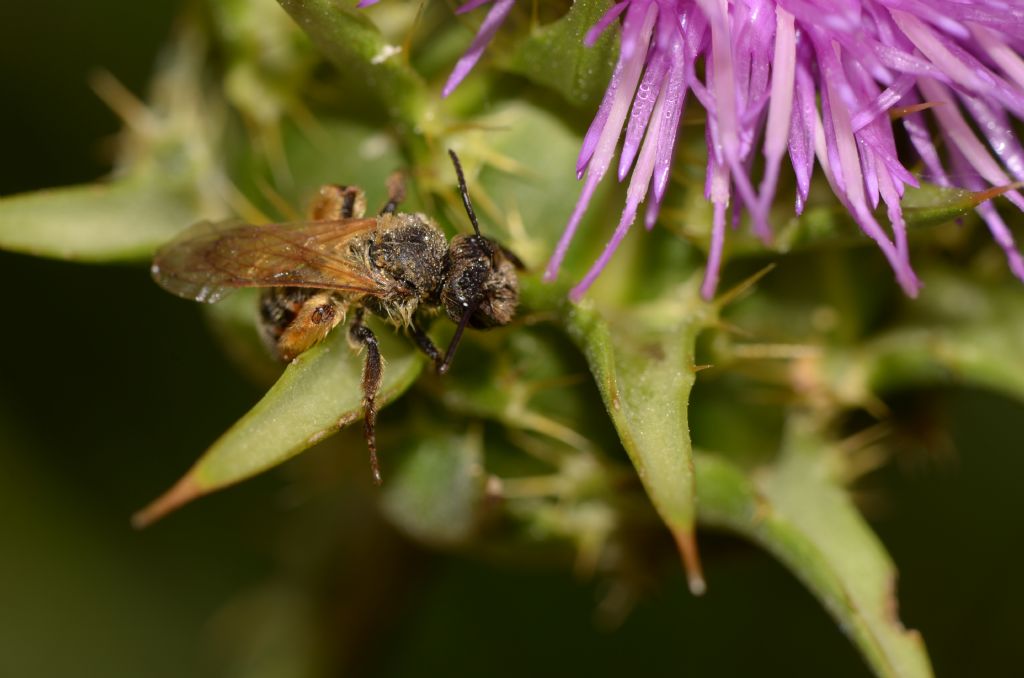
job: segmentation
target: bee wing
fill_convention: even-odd
[[[376,229],[376,218],[260,225],[245,224],[237,221],[196,223],[157,251],[151,270],[155,281],[169,291],[181,297],[209,303],[217,302],[235,288],[292,286],[320,288],[381,296],[385,290],[385,282],[363,262],[363,258],[349,249],[353,239]]]

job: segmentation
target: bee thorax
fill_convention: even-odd
[[[436,295],[443,273],[447,243],[443,234],[429,218],[418,214],[381,215],[381,223],[370,245],[368,255],[371,266],[385,275],[392,281],[392,298],[414,297],[418,302],[426,302]]]

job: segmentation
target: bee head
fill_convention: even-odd
[[[445,274],[440,295],[442,304],[449,318],[458,325],[443,361],[437,366],[440,374],[446,373],[466,325],[480,329],[507,325],[511,320],[518,304],[519,290],[516,269],[524,267],[516,256],[493,241],[481,235],[479,225],[471,203],[461,165],[454,151],[448,150],[457,174],[460,195],[475,234],[456,236],[451,242],[446,258]]]
[[[508,324],[514,315],[518,303],[519,291],[515,262],[497,243],[478,235],[458,235],[452,241],[449,248],[447,272],[441,292],[442,304],[449,318],[459,324],[468,312],[468,325],[477,329],[485,329]]]

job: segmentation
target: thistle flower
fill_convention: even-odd
[[[815,159],[834,192],[865,233],[876,242],[906,293],[914,297],[921,286],[910,264],[906,230],[900,202],[906,186],[919,185],[899,154],[891,112],[898,106],[904,114],[899,123],[933,183],[977,189],[1024,180],[1024,148],[1011,127],[1011,118],[1024,119],[1024,1],[1012,0],[621,0],[590,31],[584,41],[592,45],[601,32],[621,19],[621,50],[610,84],[584,140],[577,164],[577,177],[584,180],[581,195],[546,270],[545,279],[554,280],[596,187],[606,175],[622,138],[617,173],[620,182],[630,177],[622,218],[600,257],[569,295],[578,300],[603,270],[646,202],[645,226],[652,229],[667,188],[673,151],[686,98],[691,92],[707,113],[706,136],[708,151],[705,194],[714,207],[711,242],[703,295],[711,298],[717,286],[729,207],[735,220],[742,208],[749,213],[754,232],[767,244],[773,238],[768,220],[783,159],[788,154],[796,179],[795,212],[805,208]],[[446,95],[472,67],[510,9],[513,0],[473,0],[459,9],[466,12],[490,1],[494,4],[469,50],[458,63],[445,88]],[[1014,275],[1024,280],[1024,262],[1006,225],[990,202],[976,208],[1005,253]],[[756,188],[751,169],[760,151],[765,167]],[[873,213],[884,202],[890,226],[888,231]],[[1005,195],[1023,210],[1024,197],[1012,190]],[[928,116],[936,123],[937,138],[929,131]]]

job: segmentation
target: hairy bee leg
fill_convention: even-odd
[[[259,313],[261,334],[266,344],[277,357],[285,361],[290,361],[324,339],[331,330],[343,321],[347,305],[326,291],[300,287],[273,287],[263,290],[259,303]]]
[[[359,187],[328,184],[321,187],[309,210],[310,219],[315,221],[357,218],[362,218],[366,211],[366,200],[364,192]]]
[[[396,212],[398,205],[406,198],[405,175],[402,171],[396,171],[390,175],[387,181],[388,201],[381,210],[380,214],[392,214]]]
[[[364,417],[364,434],[370,454],[371,470],[375,484],[381,485],[382,479],[377,453],[375,432],[376,410],[376,398],[382,382],[383,365],[377,339],[371,329],[363,323],[363,309],[359,308],[355,312],[349,331],[349,339],[355,346],[365,348],[366,354],[362,377],[362,382]]]
[[[434,362],[435,368],[440,367],[442,360],[442,355],[438,349],[417,321],[415,319],[410,326],[410,334],[416,343],[417,347]]]

